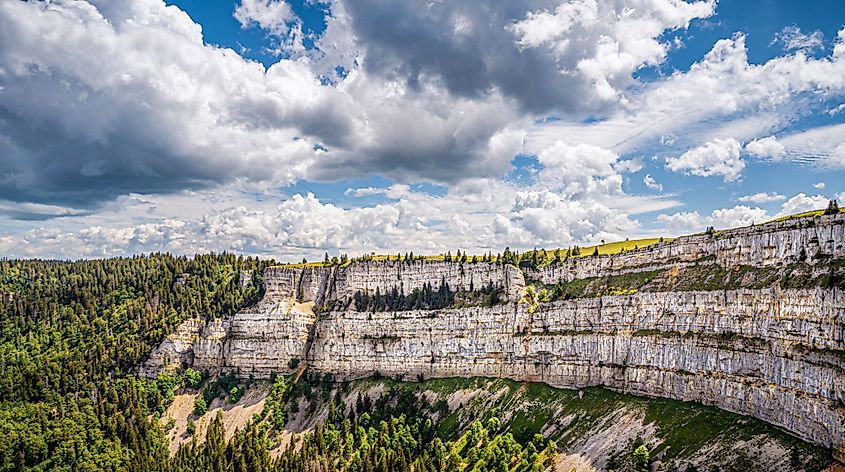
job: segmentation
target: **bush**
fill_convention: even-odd
[[[235,386],[230,389],[229,394],[229,400],[231,403],[235,403],[239,401],[243,395],[244,391],[244,390],[240,389],[236,386]]]
[[[838,204],[836,200],[830,200],[828,206],[823,213],[825,215],[831,215],[838,214],[839,212],[839,208]]]
[[[187,427],[186,430],[188,434],[192,435],[194,434],[196,430],[196,426],[194,421],[190,419],[189,419],[187,423]]]
[[[198,371],[192,368],[189,368],[185,370],[183,377],[183,384],[187,387],[195,389],[198,388],[202,381],[202,374]]]
[[[649,472],[649,453],[648,449],[645,445],[641,445],[636,448],[633,454],[634,464],[634,470],[637,472]]]
[[[205,400],[202,396],[198,396],[194,403],[194,412],[197,416],[201,416],[207,412],[207,404]]]

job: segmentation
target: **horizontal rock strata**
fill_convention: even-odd
[[[832,258],[845,258],[845,213],[837,215],[795,219],[723,231],[711,235],[705,234],[680,237],[671,241],[659,243],[635,250],[626,251],[620,254],[570,258],[560,264],[525,271],[527,278],[545,283],[565,282],[577,279],[670,267],[684,267],[695,262],[709,259],[725,267],[744,265],[760,267],[778,266],[797,261],[803,257],[811,260],[821,255]]]
[[[845,324],[845,297],[840,290],[734,292],[648,293],[548,303],[529,314],[525,304],[511,304],[490,308],[473,308],[393,313],[333,313],[318,323],[308,361],[310,367],[350,379],[377,373],[411,379],[423,377],[484,376],[544,382],[559,387],[580,387],[602,385],[622,392],[697,401],[757,417],[785,428],[806,439],[826,445],[841,445],[845,434],[845,360],[837,355],[843,352],[842,329]],[[827,309],[812,313],[808,307],[827,302]]]
[[[741,266],[778,268],[798,263],[812,266],[813,275],[832,273],[845,256],[845,215],[784,221],[708,235],[690,236],[613,256],[571,258],[561,264],[522,271],[506,264],[426,262],[354,262],[346,266],[283,266],[268,268],[264,275],[266,293],[262,302],[222,321],[188,320],[153,353],[140,372],[150,376],[163,369],[190,365],[215,372],[234,371],[243,376],[268,377],[274,372],[289,372],[291,358],[304,359],[311,369],[344,378],[357,378],[377,373],[412,380],[419,377],[484,376],[543,382],[568,389],[599,385],[623,392],[701,402],[768,421],[812,442],[833,447],[840,455],[845,449],[845,293],[833,279],[814,278],[810,288],[781,289],[779,283],[768,288],[696,291],[668,291],[666,283],[646,285],[631,293],[537,303],[522,302],[526,279],[548,284],[642,271],[672,274],[700,264],[713,264],[732,270]],[[331,304],[338,300],[349,300],[358,292],[385,294],[395,288],[406,294],[429,283],[435,290],[444,282],[457,291],[490,285],[503,289],[503,302],[490,307],[473,306],[421,311],[357,312],[351,304]],[[343,311],[325,311],[334,306],[351,307]]]

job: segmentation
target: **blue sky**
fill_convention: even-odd
[[[371,0],[314,2],[307,0],[129,0],[121,2],[63,0],[50,3],[5,2],[0,7],[0,211],[0,255],[11,257],[103,257],[155,251],[186,253],[224,250],[294,260],[330,253],[469,250],[566,246],[630,237],[698,232],[707,226],[741,226],[825,205],[828,199],[845,197],[845,6],[843,2],[624,0],[617,2],[530,0],[458,3]]]

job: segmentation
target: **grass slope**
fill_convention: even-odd
[[[832,461],[830,450],[800,440],[765,422],[697,403],[622,394],[598,387],[576,390],[560,389],[538,383],[525,383],[502,379],[470,378],[428,379],[420,383],[395,381],[388,379],[354,381],[357,387],[382,385],[389,394],[398,396],[404,391],[424,396],[432,411],[436,411],[438,401],[449,400],[449,412],[439,417],[436,425],[439,436],[445,439],[457,439],[475,419],[485,422],[492,417],[499,417],[506,431],[511,432],[518,441],[528,441],[536,434],[541,433],[556,441],[562,450],[583,453],[591,448],[591,442],[618,442],[607,451],[592,459],[603,461],[629,457],[634,447],[644,442],[665,467],[658,470],[683,470],[687,466],[700,467],[702,461],[719,465],[721,470],[761,470],[772,465],[809,471],[822,470]],[[617,438],[614,422],[637,418],[630,427],[641,432],[628,440]],[[771,451],[772,457],[764,457],[761,449]]]

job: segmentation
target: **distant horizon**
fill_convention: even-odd
[[[404,253],[441,254],[463,247],[481,251],[559,247],[694,233],[709,227],[734,228],[825,207],[830,199],[845,200],[845,2],[673,0],[601,2],[590,0],[530,0],[458,3],[368,0],[235,0],[231,3],[196,0],[159,0],[22,2],[0,2],[0,258],[82,260],[165,252],[182,255],[224,252],[279,260],[320,259],[324,254]]]
[[[38,260],[74,263],[100,259],[114,259],[138,257],[149,257],[158,253],[170,254],[176,257],[185,257],[189,258],[203,255],[228,253],[240,257],[246,258],[250,257],[265,261],[270,260],[277,263],[273,267],[312,265],[319,265],[324,263],[323,259],[310,259],[287,262],[273,255],[253,254],[245,254],[227,250],[219,251],[211,251],[190,254],[184,253],[174,253],[167,251],[153,251],[117,256],[82,258],[56,258],[16,257],[0,256],[0,260]],[[704,231],[671,235],[662,235],[635,239],[627,238],[618,240],[600,241],[596,244],[586,245],[580,245],[522,248],[514,248],[514,253],[525,254],[534,251],[544,251],[549,252],[570,250],[576,247],[585,251],[576,257],[588,257],[594,249],[626,242],[635,243],[646,241],[653,241],[640,247],[632,248],[626,246],[623,252],[643,249],[658,243],[669,243],[681,238],[705,235],[707,229]],[[486,256],[489,252],[492,256],[501,255],[510,246],[506,246],[495,250],[488,249],[482,253],[471,252],[473,248],[455,248],[453,253],[451,248],[439,253],[415,253],[411,251],[400,252],[402,256],[412,255],[427,260],[435,260],[448,254],[455,258],[458,251],[470,258],[474,257],[478,258]],[[752,222],[746,225],[727,228],[714,228],[716,232],[721,232],[802,218],[815,218],[820,216],[825,209],[816,209],[762,222]],[[374,250],[357,253],[348,253],[342,252],[332,253],[326,250],[323,256],[327,255],[332,258],[347,256],[351,262],[360,261],[362,257],[374,256],[385,262],[394,261],[399,259],[391,259],[398,253],[380,252]],[[602,256],[619,254],[615,252],[611,254],[605,253],[598,254]],[[839,214],[845,213],[845,208],[840,208]]]

